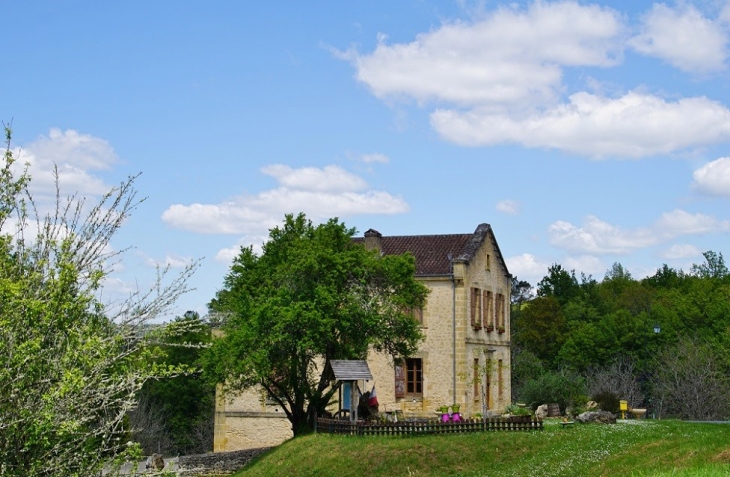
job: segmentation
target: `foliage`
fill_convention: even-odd
[[[518,346],[513,345],[511,348],[512,356],[511,362],[512,366],[511,375],[512,398],[520,402],[524,401],[523,397],[523,386],[527,383],[538,378],[545,372],[545,368],[542,362],[532,352]]]
[[[702,278],[724,279],[730,275],[724,260],[722,253],[717,253],[713,251],[708,251],[703,254],[706,262],[703,264],[696,264],[692,266],[691,271],[692,274]]]
[[[533,298],[532,286],[529,282],[522,280],[518,280],[516,276],[513,276],[512,279],[510,300],[512,305],[516,305],[519,306]]]
[[[272,229],[260,257],[249,248],[243,248],[233,264],[222,289],[210,305],[211,311],[229,314],[223,338],[215,341],[206,359],[206,369],[210,376],[225,384],[229,392],[260,386],[283,408],[296,435],[307,432],[317,414],[322,413],[335,392],[323,374],[322,364],[331,359],[364,359],[370,349],[398,358],[412,355],[422,337],[419,325],[408,311],[424,304],[427,288],[414,279],[414,260],[411,255],[383,256],[352,240],[355,231],[333,219],[316,227],[301,214],[286,216],[283,226]]]
[[[708,420],[728,419],[730,415],[730,380],[725,351],[709,341],[693,337],[684,337],[675,345],[664,349],[657,355],[651,381],[655,400],[659,402],[657,411],[661,414],[685,419]]]
[[[594,396],[593,401],[596,395],[607,392],[613,395],[617,396],[616,400],[621,399],[626,400],[631,407],[639,407],[645,403],[645,393],[640,384],[640,378],[638,370],[631,359],[624,355],[620,355],[610,364],[604,367],[592,367],[585,373],[589,396]]]
[[[582,274],[579,282],[574,273],[554,263],[537,286],[537,297],[513,308],[513,346],[521,352],[531,352],[546,370],[572,369],[585,375],[592,395],[606,389],[635,405],[657,407],[660,402],[667,404],[659,394],[660,386],[648,387],[649,380],[654,378],[655,358],[684,349],[676,347],[688,336],[714,352],[713,366],[730,367],[730,276],[722,254],[709,251],[703,254],[704,262],[692,266],[689,273],[663,265],[653,275],[638,281],[619,263],[614,263],[600,283]],[[674,375],[675,388],[693,383],[701,388],[711,389],[717,385],[713,373]],[[514,389],[520,396],[526,383],[519,360],[515,359]],[[706,407],[714,407],[713,411],[704,411],[705,415],[721,415],[726,412],[721,401],[707,401]],[[630,365],[630,370],[615,364],[618,356]],[[675,408],[672,415],[690,415]],[[661,387],[663,394],[670,393],[666,387]],[[695,379],[705,380],[704,385]]]
[[[566,429],[554,421],[547,421],[543,432],[498,432],[401,438],[384,436],[368,438],[316,434],[288,441],[247,464],[235,477],[317,476],[322,477],[349,475],[359,472],[373,477],[408,476],[434,477],[441,476],[556,476],[577,477],[607,475],[614,476],[725,476],[730,470],[727,453],[730,440],[730,426],[686,423],[668,420],[634,420],[613,425],[575,425]]]
[[[180,294],[186,291],[186,281],[195,266],[190,267],[170,282],[165,282],[163,270],[154,289],[147,293],[139,292],[111,308],[97,299],[111,265],[120,255],[110,245],[111,239],[139,202],[131,178],[107,194],[93,208],[73,196],[65,203],[57,196],[55,207],[48,215],[41,215],[27,188],[30,178],[25,172],[16,173],[15,159],[10,148],[10,131],[6,128],[7,145],[0,176],[0,375],[0,476],[92,475],[117,455],[137,452],[138,447],[126,445],[125,414],[135,406],[136,394],[148,378],[177,372],[174,368],[160,368],[146,363],[154,350],[146,344],[145,323],[165,313]]]
[[[521,406],[515,403],[512,403],[506,407],[506,412],[511,415],[518,416],[528,416],[533,415],[527,407]]]
[[[533,409],[542,404],[558,403],[562,411],[577,404],[583,404],[586,392],[586,388],[584,379],[576,373],[566,370],[560,371],[546,371],[535,379],[528,381],[523,385],[518,399],[527,403]]]
[[[215,386],[202,378],[200,370],[201,366],[200,360],[202,354],[211,341],[211,328],[196,312],[188,312],[182,317],[178,317],[167,326],[155,330],[154,339],[160,342],[160,353],[154,360],[158,365],[178,367],[189,371],[182,374],[150,380],[145,383],[140,394],[142,401],[147,405],[132,412],[135,417],[157,418],[154,422],[158,422],[163,426],[159,433],[150,437],[148,427],[141,427],[134,436],[139,436],[146,454],[161,451],[169,455],[205,453],[212,450]]]
[[[516,344],[528,349],[544,362],[553,364],[565,340],[566,322],[559,300],[552,296],[536,297],[525,306],[515,323],[516,330],[513,334],[513,338]]]
[[[548,269],[548,274],[538,283],[537,292],[538,297],[554,297],[561,305],[564,304],[580,295],[580,287],[574,270],[568,271],[564,269],[558,264],[553,264]]]

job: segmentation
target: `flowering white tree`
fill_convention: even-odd
[[[117,456],[130,452],[125,414],[136,405],[136,395],[147,378],[177,373],[180,369],[158,367],[150,357],[156,350],[148,341],[145,324],[166,313],[179,295],[187,291],[186,282],[196,267],[195,262],[169,280],[165,269],[159,272],[156,284],[150,291],[135,293],[110,308],[99,300],[99,292],[112,262],[121,256],[110,247],[110,240],[139,203],[131,178],[109,192],[94,207],[75,197],[63,201],[57,193],[55,209],[47,214],[40,214],[27,188],[31,179],[24,170],[20,173],[10,146],[10,129],[5,127],[6,146],[0,170],[0,476],[93,475]]]

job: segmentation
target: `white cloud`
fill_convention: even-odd
[[[358,191],[366,189],[367,185],[365,181],[359,177],[346,171],[338,166],[328,165],[321,169],[314,167],[305,167],[297,169],[293,169],[287,165],[275,164],[261,169],[264,174],[274,177],[282,186],[287,188],[321,192],[322,191],[331,192]]]
[[[276,178],[280,183],[279,187],[252,195],[244,195],[221,204],[174,204],[163,213],[162,219],[171,226],[199,233],[216,234],[245,234],[260,235],[280,224],[284,214],[303,212],[314,221],[324,220],[331,217],[343,217],[364,214],[397,214],[407,212],[410,208],[403,199],[383,191],[367,190],[367,184],[362,179],[335,166],[295,169],[282,165],[263,168],[263,172]]]
[[[56,189],[54,173],[54,164],[58,170],[61,195],[67,196],[77,192],[80,196],[105,194],[110,188],[98,177],[90,172],[108,170],[119,160],[110,145],[106,140],[86,134],[81,134],[74,130],[62,131],[54,127],[47,136],[42,136],[16,151],[19,164],[28,163],[32,180],[30,186],[31,192],[42,200],[55,200]]]
[[[705,194],[730,197],[730,157],[723,157],[713,161],[694,171],[693,176],[694,181],[692,185],[695,190]]]
[[[533,286],[547,274],[547,271],[551,263],[542,261],[533,255],[528,253],[505,258],[509,272],[520,279],[530,282]]]
[[[624,31],[618,13],[608,8],[565,2],[534,2],[525,9],[514,6],[497,8],[478,21],[472,23],[460,22],[447,23],[431,32],[419,34],[412,43],[387,45],[383,34],[378,37],[378,45],[372,53],[363,55],[352,51],[339,55],[350,60],[357,70],[357,79],[366,84],[377,97],[408,97],[422,103],[429,100],[445,101],[467,106],[516,104],[525,105],[554,100],[561,83],[561,66],[610,66],[616,64],[621,54],[620,42],[615,41]]]
[[[519,213],[520,204],[513,200],[504,200],[497,203],[496,208],[497,211],[512,215]]]
[[[234,258],[240,255],[241,249],[243,247],[247,247],[251,246],[255,254],[260,255],[263,250],[262,245],[268,241],[269,237],[265,235],[258,235],[256,236],[248,235],[239,239],[233,246],[221,249],[217,253],[215,257],[216,261],[229,265],[230,265]]]
[[[661,218],[657,221],[653,228],[659,236],[665,239],[670,239],[682,235],[698,235],[713,232],[730,230],[730,221],[722,221],[710,216],[701,213],[693,214],[687,212],[680,209],[677,209],[671,212],[662,214]]]
[[[598,158],[612,156],[637,158],[659,154],[664,154],[730,139],[730,110],[721,104],[703,97],[689,98],[668,102],[656,96],[632,92],[614,100],[583,92],[571,95],[567,104],[522,118],[513,118],[501,113],[474,110],[467,112],[452,110],[436,110],[431,117],[432,126],[445,138],[458,144],[473,146],[515,143],[528,147],[547,147]]]
[[[702,252],[695,246],[688,244],[675,244],[669,248],[664,250],[660,253],[660,257],[664,259],[671,260],[690,258],[697,257],[701,256]]]
[[[575,257],[566,257],[564,261],[564,265],[567,270],[575,270],[578,279],[580,279],[580,274],[584,273],[588,275],[598,276],[603,274],[607,268],[603,262],[595,256],[589,255],[582,255]]]
[[[728,34],[721,23],[707,18],[693,6],[682,3],[674,9],[662,3],[652,5],[652,9],[644,16],[639,34],[628,42],[639,53],[660,58],[683,71],[703,73],[724,70],[727,57]]]
[[[375,153],[373,154],[365,154],[361,156],[361,160],[366,163],[387,163],[391,160],[387,156],[379,153]]]
[[[602,254],[623,254],[635,249],[653,245],[656,239],[649,229],[640,229],[633,231],[626,231],[602,221],[594,216],[588,216],[585,220],[583,226],[579,227],[564,221],[557,221],[549,226],[550,243],[554,246],[575,253]]]
[[[532,148],[550,148],[594,158],[615,157],[639,158],[685,151],[730,139],[730,110],[720,103],[701,96],[672,100],[636,91],[610,96],[578,91],[564,99],[563,69],[573,67],[611,67],[622,61],[628,29],[621,14],[609,8],[567,1],[551,2],[536,1],[524,7],[512,4],[495,8],[474,21],[452,21],[418,35],[409,43],[387,44],[385,35],[380,35],[375,49],[366,55],[353,50],[338,54],[354,64],[357,79],[368,86],[378,98],[414,100],[422,105],[432,101],[439,106],[431,114],[431,125],[445,140],[464,146],[488,146],[500,144],[516,144]],[[630,45],[646,54],[661,56],[681,68],[698,72],[722,69],[726,56],[727,33],[721,20],[713,21],[702,16],[695,7],[683,5],[674,9],[658,4],[644,17],[641,33],[631,40]]]
[[[598,255],[615,254],[626,254],[634,250],[651,246],[685,235],[699,235],[714,232],[725,232],[730,230],[730,221],[722,221],[700,213],[694,214],[678,209],[671,212],[663,214],[651,227],[639,228],[632,230],[626,230],[603,221],[594,216],[588,216],[580,227],[564,221],[557,221],[549,226],[550,243],[554,246],[572,253],[582,253]]]

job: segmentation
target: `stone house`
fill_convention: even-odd
[[[461,413],[467,417],[480,413],[501,413],[511,400],[510,321],[510,306],[511,279],[490,224],[480,224],[473,233],[461,234],[404,236],[385,236],[372,229],[354,240],[385,255],[410,252],[416,258],[416,277],[430,289],[425,308],[413,311],[415,317],[421,324],[425,338],[415,355],[398,363],[383,354],[371,353],[367,360],[374,381],[358,383],[363,392],[376,388],[381,412],[394,413],[403,417],[434,417],[438,407],[459,404]],[[216,404],[214,450],[218,452],[276,445],[292,436],[289,422],[280,408],[259,392],[251,390],[232,400],[219,396]]]

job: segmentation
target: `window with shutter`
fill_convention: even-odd
[[[422,396],[423,392],[423,382],[422,363],[422,359],[418,358],[411,358],[406,360],[406,394],[410,396]]]
[[[418,322],[419,324],[423,324],[423,309],[419,307],[417,308],[413,308],[409,309],[408,313],[412,316],[414,320]]]

